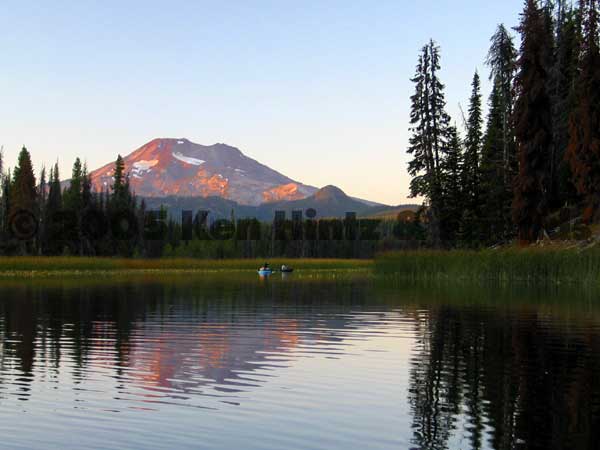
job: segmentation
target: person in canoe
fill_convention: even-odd
[[[261,268],[258,270],[261,272],[269,272],[273,270],[270,267],[269,263],[265,262]]]
[[[281,267],[281,272],[284,273],[289,273],[293,272],[293,268],[284,264]]]

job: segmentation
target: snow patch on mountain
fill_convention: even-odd
[[[134,162],[132,165],[131,173],[134,178],[141,178],[146,173],[151,172],[152,167],[156,166],[160,162],[156,160],[142,160]]]
[[[150,169],[158,164],[160,162],[157,160],[139,160],[141,161],[134,162],[132,166],[134,171],[145,171]]]
[[[173,152],[172,154],[174,158],[185,163],[198,166],[204,164],[205,162],[206,161],[195,158],[186,156],[179,152]]]

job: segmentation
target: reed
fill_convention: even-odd
[[[380,274],[415,280],[500,281],[599,283],[600,279],[600,250],[594,248],[586,250],[574,249],[540,248],[473,251],[415,251],[386,253],[378,256],[375,261],[376,272]]]

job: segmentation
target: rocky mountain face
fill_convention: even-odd
[[[316,219],[323,218],[344,217],[347,212],[353,212],[362,217],[369,216],[372,211],[382,211],[393,207],[378,206],[374,207],[348,196],[340,189],[334,186],[326,186],[312,195],[300,200],[269,202],[257,206],[249,205],[241,205],[233,201],[217,197],[178,197],[174,196],[164,197],[149,197],[145,198],[147,209],[159,210],[163,205],[175,220],[181,220],[181,211],[188,210],[195,214],[201,211],[210,211],[210,219],[229,218],[233,215],[237,218],[255,218],[262,221],[273,221],[276,211],[284,211],[289,220],[292,216],[292,211],[302,211],[304,218],[308,209],[314,209]]]
[[[286,211],[290,216],[292,211],[297,210],[305,211],[312,208],[316,213],[316,218],[337,217],[343,217],[348,212],[353,212],[360,215],[372,208],[364,202],[354,199],[345,194],[342,190],[334,186],[330,185],[322,188],[317,191],[312,195],[302,199],[287,201],[274,202],[261,206],[268,211],[272,218],[275,210]]]
[[[237,148],[222,144],[207,146],[196,144],[186,139],[155,139],[136,150],[124,158],[125,170],[129,174],[132,189],[138,196],[147,198],[160,197],[218,197],[236,202],[241,205],[251,205],[255,206],[265,203],[299,200],[306,198],[317,192],[316,188],[293,180],[246,156]],[[95,191],[101,191],[112,184],[114,163],[112,162],[90,173]]]

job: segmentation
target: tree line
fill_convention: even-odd
[[[168,211],[163,207],[158,210],[148,210],[144,199],[137,198],[132,191],[123,159],[119,154],[114,166],[113,182],[98,192],[94,188],[85,163],[78,158],[74,163],[70,180],[61,184],[58,163],[47,173],[43,167],[37,182],[29,152],[24,146],[19,155],[17,164],[13,171],[4,171],[0,151],[0,255],[66,255],[89,256],[237,258],[282,257],[327,257],[364,258],[386,249],[418,248],[424,240],[424,228],[418,216],[405,211],[400,220],[355,219],[277,220],[268,223],[245,217],[236,219],[233,209],[229,219],[209,217],[210,211],[199,210],[194,217],[191,212],[179,220],[168,215]]]
[[[445,85],[440,81],[441,55],[439,46],[432,40],[421,49],[413,79],[415,91],[411,98],[410,137],[408,152],[411,156],[408,169],[411,179],[411,195],[425,198],[429,225],[429,242],[435,246],[473,246],[492,245],[517,238],[522,244],[528,244],[544,236],[560,218],[580,217],[585,224],[600,219],[600,99],[599,0],[580,0],[575,7],[563,0],[542,2],[526,0],[516,31],[520,36],[520,48],[516,48],[514,35],[502,24],[494,31],[486,61],[492,86],[488,99],[488,114],[484,119],[480,75],[475,71],[471,85],[471,94],[462,133],[446,111]]]
[[[143,210],[143,205],[138,205],[129,185],[129,178],[125,171],[123,159],[119,156],[115,164],[114,183],[100,192],[95,192],[86,166],[78,157],[74,163],[70,180],[65,186],[61,183],[58,164],[53,165],[48,172],[42,167],[38,182],[35,177],[31,156],[27,148],[23,147],[19,154],[17,163],[13,170],[3,170],[3,156],[0,152],[0,254],[13,255],[131,255],[138,243],[137,224]]]

